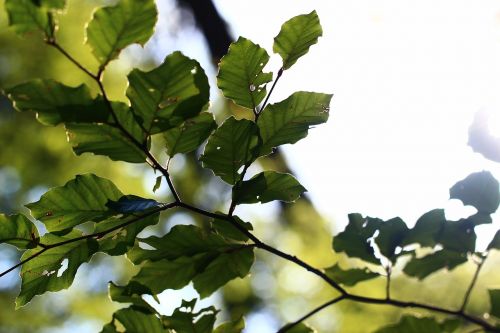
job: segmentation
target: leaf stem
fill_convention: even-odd
[[[277,74],[277,76],[273,83],[269,92],[266,97],[266,98],[259,111],[256,115],[255,117],[255,121],[259,120],[258,119],[258,118],[264,109],[266,107],[270,97],[277,83],[281,77],[284,71],[284,67],[280,68]]]
[[[391,297],[390,296],[391,278],[392,268],[390,263],[389,262],[385,269],[386,271],[386,298],[388,301]]]
[[[474,274],[470,284],[466,291],[463,302],[461,306],[459,311],[463,313],[469,301],[471,293],[478,279],[481,270],[488,256],[489,252],[481,259],[481,260],[478,264],[477,262],[477,267]]]

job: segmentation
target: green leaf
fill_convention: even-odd
[[[10,25],[16,34],[23,34],[39,30],[49,37],[52,34],[47,11],[43,8],[39,8],[30,0],[6,0],[4,5],[7,12],[9,25]]]
[[[153,292],[159,293],[166,289],[180,289],[192,281],[196,289],[202,298],[208,296],[231,280],[237,277],[243,278],[247,275],[254,260],[253,247],[237,243],[231,243],[216,234],[203,232],[201,228],[194,226],[179,225],[172,228],[171,232],[161,238],[151,237],[139,241],[151,246],[155,250],[146,250],[137,246],[128,253],[128,258],[137,264],[143,261],[148,260],[133,280],[150,287]]]
[[[151,290],[147,287],[136,282],[131,281],[127,286],[119,286],[113,283],[114,282],[109,282],[108,287],[109,291],[109,295],[112,301],[123,303],[132,303],[135,307],[144,309],[154,314],[155,310],[140,296],[144,294],[152,295]]]
[[[16,300],[16,307],[18,308],[28,303],[34,296],[43,294],[48,291],[59,291],[67,288],[72,284],[78,268],[81,264],[89,261],[92,256],[98,249],[98,245],[96,241],[92,239],[85,239],[87,240],[78,241],[56,246],[47,250],[33,259],[22,265],[20,274],[22,279],[21,290],[19,295]],[[63,237],[48,233],[40,238],[40,243],[46,245],[52,245],[63,242],[83,236],[82,231],[74,230]],[[21,256],[21,261],[26,259],[45,249],[38,247],[27,251]],[[65,268],[64,262],[68,262]]]
[[[39,7],[43,7],[51,9],[64,9],[64,8],[66,5],[66,0],[31,0],[32,3]]]
[[[245,38],[241,37],[238,40],[230,45],[228,52],[221,60],[219,64],[219,72],[217,78],[217,84],[226,98],[233,100],[235,104],[255,110],[265,97],[266,93],[265,84],[272,80],[272,73],[263,73],[263,69],[270,59],[265,49]]]
[[[131,307],[118,310],[113,315],[112,321],[103,327],[102,333],[113,333],[124,332],[123,327],[126,332],[130,332],[165,333],[171,333],[164,328],[160,319],[154,314],[139,307],[139,308],[132,306]]]
[[[5,91],[8,97],[13,103],[14,107],[19,111],[31,111],[37,113],[37,120],[44,125],[54,126],[63,122],[107,122],[110,116],[103,100],[101,99],[92,100],[89,88],[85,85],[81,85],[77,87],[69,87],[51,79],[36,79],[13,87]]]
[[[163,133],[166,142],[167,154],[171,157],[179,153],[188,153],[197,149],[210,135],[217,126],[211,113],[203,112],[197,116],[187,120],[182,124]]]
[[[157,176],[155,182],[154,186],[152,190],[154,191],[152,192],[155,192],[160,188],[163,177],[163,176],[159,175],[161,176]]]
[[[129,108],[124,104],[120,103],[116,103],[114,109],[121,127],[127,131],[130,135],[126,135],[114,122],[110,123],[70,123],[66,124],[68,140],[73,147],[74,152],[78,155],[85,153],[90,153],[107,156],[111,159],[135,163],[144,163],[146,159],[144,151],[149,148],[146,143],[146,137]]]
[[[196,299],[189,301],[183,301],[181,306],[175,310],[171,316],[162,316],[162,321],[166,327],[180,333],[212,333],[213,328],[218,310],[211,306],[196,312],[194,310],[196,303]]]
[[[317,331],[306,324],[304,323],[300,323],[296,325],[295,325],[290,329],[286,330],[287,333],[316,333]]]
[[[244,181],[233,187],[233,201],[238,204],[245,203],[254,203],[258,202],[265,203],[275,200],[278,200],[286,202],[292,202],[298,199],[306,190],[292,175],[273,171],[266,171],[258,174],[253,177],[248,181]]]
[[[106,66],[110,61],[116,58],[121,50],[131,44],[136,43],[144,45],[153,33],[157,18],[157,13],[155,4],[153,0],[121,0],[114,6],[101,8],[95,11],[93,16],[86,29],[87,42],[91,48],[93,53],[100,63],[102,68]]]
[[[460,321],[455,319],[446,320],[442,323],[440,323],[433,318],[429,317],[417,317],[410,315],[403,315],[400,320],[397,324],[390,325],[377,330],[375,333],[423,333],[421,332],[430,333],[451,333],[455,331],[460,323]]]
[[[156,200],[143,198],[133,195],[128,195],[120,197],[118,201],[109,200],[106,205],[107,207],[116,212],[121,213],[128,213],[141,212],[153,208],[159,207],[160,205]]]
[[[451,250],[456,252],[465,253],[470,253],[475,251],[476,238],[476,234],[474,230],[474,226],[468,219],[463,219],[459,221],[448,221],[444,224],[439,237],[438,242],[442,245],[444,249]]]
[[[358,258],[371,263],[379,264],[379,260],[374,256],[374,250],[369,243],[369,240],[374,234],[382,222],[381,220],[368,217],[364,218],[359,214],[349,214],[349,222],[345,230],[333,238],[333,249],[337,252],[345,252],[350,257]]]
[[[285,100],[274,104],[268,105],[263,111],[257,122],[262,140],[262,146],[260,149],[260,155],[265,155],[270,153],[274,147],[284,144],[292,144],[307,136],[309,128],[313,125],[320,124],[326,122],[329,116],[329,107],[332,95],[319,93],[307,92],[296,92]]]
[[[36,247],[39,235],[36,227],[28,218],[21,214],[9,215],[0,214],[0,244],[4,243],[12,245],[20,249],[27,249]]]
[[[219,219],[213,219],[211,225],[213,230],[217,232],[217,234],[229,240],[241,241],[248,242],[248,237],[234,225],[236,224],[248,231],[253,230],[253,225],[249,222],[245,222],[235,215],[231,216],[231,221]]]
[[[380,276],[380,274],[371,271],[367,268],[361,269],[356,268],[352,269],[345,270],[341,268],[337,263],[335,265],[325,269],[325,274],[333,280],[338,283],[348,286],[353,286],[360,282],[372,279]]]
[[[401,246],[401,243],[408,233],[408,228],[403,220],[398,217],[396,217],[380,224],[379,229],[379,233],[375,240],[381,254],[383,255],[394,263],[397,258],[396,249]]]
[[[54,188],[50,190],[41,197],[39,201],[25,205],[30,209],[32,216],[44,223],[48,231],[53,232],[66,230],[85,222],[92,221],[97,222],[107,218],[115,213],[110,214],[109,209],[106,205],[109,200],[117,200],[123,195],[111,181],[92,174],[85,174],[83,175],[78,175],[63,186]]]
[[[282,25],[279,34],[274,39],[273,51],[280,54],[283,60],[283,69],[288,69],[301,57],[306,54],[311,46],[317,43],[318,39],[323,33],[316,11],[313,11],[308,14],[299,15],[289,20]]]
[[[473,173],[457,183],[450,189],[450,199],[458,199],[462,201],[464,205],[470,205],[476,208],[480,214],[484,214],[488,215],[494,213],[497,209],[500,203],[500,198],[499,185],[498,181],[494,178],[490,172],[484,171],[481,172]]]
[[[457,266],[466,262],[467,262],[467,258],[466,254],[444,249],[420,258],[413,257],[411,261],[409,261],[403,270],[407,275],[415,277],[421,280],[425,278],[429,275],[441,269],[445,268],[451,270]]]
[[[498,318],[500,318],[500,289],[490,289],[488,290],[491,307],[491,308],[489,313],[494,316]]]
[[[164,62],[158,67],[146,73],[135,68],[128,76],[129,86],[127,90],[127,94],[136,115],[142,122],[142,126],[148,134],[154,134],[162,132],[180,125],[186,120],[197,116],[204,108],[209,100],[209,87],[208,80],[203,70],[198,62],[185,56],[180,52],[175,52],[165,58]]]
[[[126,253],[134,244],[136,237],[142,230],[148,226],[157,224],[159,220],[159,213],[155,213],[138,220],[136,214],[132,214],[128,216],[120,218],[114,217],[107,219],[96,224],[94,233],[100,233],[105,232],[111,229],[115,229],[124,224],[128,224],[127,225],[107,234],[99,239],[99,251],[106,253],[113,256],[122,255]]]
[[[495,234],[493,238],[488,246],[487,250],[493,249],[500,250],[500,230],[498,230]]]
[[[414,227],[409,231],[407,235],[402,242],[401,245],[404,246],[416,243],[420,244],[423,247],[434,247],[437,243],[439,239],[440,234],[446,222],[445,214],[443,209],[435,209],[426,213],[419,218],[416,223]]]
[[[213,332],[214,333],[242,333],[245,327],[245,322],[242,316],[239,319],[235,321],[227,322],[223,323],[216,328]]]
[[[226,182],[230,184],[235,184],[240,178],[239,169],[244,165],[254,159],[253,150],[257,146],[258,140],[257,134],[258,130],[254,122],[245,119],[237,120],[233,117],[230,117],[210,136],[204,152],[200,159],[203,163],[203,167],[211,169],[215,175],[219,176]]]

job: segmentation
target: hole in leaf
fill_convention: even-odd
[[[192,75],[193,74],[196,74],[197,72],[197,68],[195,67],[190,71]]]
[[[154,250],[156,249],[152,246],[144,242],[140,242],[139,240],[138,244],[141,249],[146,250]]]
[[[216,146],[216,150],[220,150],[221,148],[219,145],[217,148]]]
[[[57,272],[57,277],[61,277],[63,273],[67,270],[69,261],[66,257],[61,263],[61,266]]]

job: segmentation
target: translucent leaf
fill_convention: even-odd
[[[83,175],[78,175],[63,186],[51,189],[42,196],[39,201],[26,205],[30,209],[32,216],[44,223],[48,231],[53,232],[69,229],[82,223],[90,221],[101,221],[113,214],[106,205],[109,200],[117,200],[123,195],[111,181],[92,174],[85,174]]]
[[[15,108],[20,111],[31,111],[37,113],[37,120],[43,124],[54,126],[61,123],[72,122],[108,122],[110,115],[102,99],[93,100],[88,87],[84,85],[76,87],[70,87],[50,79],[37,79],[16,86],[6,90],[8,98],[12,101]]]
[[[169,331],[164,328],[159,317],[148,311],[144,311],[144,309],[140,307],[136,307],[132,306],[132,307],[121,309],[117,311],[113,314],[113,318],[111,322],[103,327],[102,333],[113,333],[124,332],[123,327],[127,333],[128,332],[169,333]]]
[[[127,90],[127,94],[136,115],[142,121],[142,126],[148,134],[158,133],[178,126],[187,119],[197,116],[204,108],[209,100],[209,87],[207,77],[198,62],[185,56],[180,52],[175,52],[165,58],[164,62],[158,67],[146,73],[135,68],[128,76],[129,86]]]
[[[146,286],[140,284],[136,282],[131,282],[126,286],[118,286],[112,282],[108,283],[109,295],[112,301],[123,303],[132,303],[135,307],[144,309],[153,313],[156,311],[140,296],[144,294],[152,295],[151,290]]]
[[[249,231],[253,230],[253,225],[249,222],[245,222],[238,217],[233,215],[232,217],[232,221],[225,220],[219,219],[214,219],[211,225],[213,230],[217,232],[217,234],[225,238],[230,240],[241,241],[247,241],[248,237],[239,230],[235,225],[236,224],[241,225],[239,226]]]
[[[443,209],[435,209],[426,213],[419,218],[416,223],[414,227],[409,231],[407,235],[404,239],[401,244],[403,246],[409,245],[415,243],[417,243],[424,247],[434,247],[437,243],[439,239],[440,234],[446,222],[445,214]]]
[[[348,286],[353,286],[360,282],[372,279],[381,276],[377,273],[373,272],[366,268],[362,269],[355,268],[346,270],[342,269],[337,263],[335,265],[325,269],[325,274],[333,280],[338,283]]]
[[[476,208],[480,214],[491,214],[496,211],[500,203],[500,198],[499,185],[498,181],[494,178],[490,172],[482,171],[483,172],[474,173],[468,176],[463,180],[454,185],[450,190],[450,199],[458,199],[462,201],[464,205],[470,205]]]
[[[345,252],[350,257],[358,258],[371,263],[379,264],[379,260],[374,256],[374,250],[370,245],[369,240],[374,234],[382,222],[381,220],[368,217],[364,218],[359,214],[349,214],[349,222],[344,231],[340,233],[333,238],[333,249],[337,252]]]
[[[273,171],[266,171],[258,174],[247,181],[244,181],[233,188],[233,199],[236,204],[247,203],[254,203],[259,202],[264,203],[276,200],[287,202],[292,202],[298,199],[306,190],[292,175]]]
[[[257,144],[258,140],[257,133],[258,130],[254,122],[245,119],[237,120],[233,117],[230,117],[210,136],[204,152],[200,159],[203,163],[203,167],[211,169],[214,173],[225,181],[230,184],[235,184],[240,178],[239,169],[248,162],[254,159],[253,151]]]
[[[114,109],[120,124],[130,135],[126,135],[114,122],[110,123],[67,123],[66,125],[68,140],[72,146],[75,153],[78,155],[85,153],[90,153],[107,156],[111,159],[133,163],[145,163],[146,157],[144,150],[148,150],[147,137],[137,122],[129,108],[125,105],[120,103],[115,105]],[[140,148],[138,144],[142,145]]]
[[[228,52],[221,60],[219,64],[219,70],[217,78],[217,83],[225,97],[234,101],[234,103],[247,108],[254,109],[262,102],[266,95],[266,91],[265,84],[272,80],[272,73],[263,73],[264,66],[268,63],[269,57],[265,49],[245,38],[241,37],[238,40],[230,45]]]
[[[213,332],[214,333],[242,333],[245,327],[245,322],[243,318],[244,317],[242,317],[235,321],[227,322],[223,323],[216,328]]]
[[[285,100],[275,104],[268,105],[263,111],[257,122],[262,140],[262,146],[260,150],[260,155],[265,155],[270,153],[274,147],[284,144],[292,144],[307,136],[309,128],[313,125],[320,124],[326,122],[329,116],[329,107],[332,96],[333,95],[309,92],[296,92]]]
[[[128,257],[137,264],[145,260],[150,260],[143,265],[141,271],[132,279],[142,284],[148,285],[154,293],[159,293],[166,289],[180,289],[192,281],[196,289],[202,297],[208,296],[231,280],[237,277],[244,278],[247,274],[254,261],[253,248],[239,243],[231,243],[216,234],[204,232],[201,228],[194,226],[179,225],[172,228],[171,232],[161,238],[153,237],[138,240],[154,248],[153,250],[146,250],[137,246],[128,253]]]
[[[188,153],[197,149],[209,136],[217,126],[211,113],[203,112],[197,116],[187,120],[182,124],[163,133],[166,142],[167,154],[170,156],[180,153]]]
[[[171,316],[162,316],[162,320],[165,326],[166,327],[180,333],[212,333],[213,328],[218,311],[212,306],[205,308],[195,312],[194,308],[196,304],[196,299],[189,301],[183,301],[181,306],[173,311]]]
[[[89,261],[92,256],[98,249],[98,245],[96,241],[92,239],[87,239],[81,241],[73,242],[58,246],[47,250],[40,255],[22,265],[20,274],[22,280],[20,293],[16,300],[16,307],[21,307],[28,303],[34,296],[43,294],[48,291],[57,291],[68,288],[72,284],[78,268],[81,264]],[[52,234],[47,234],[41,237],[40,241],[42,244],[49,245],[70,240],[82,236],[82,231],[74,230],[63,237]],[[44,248],[38,247],[37,248],[26,251],[20,259],[23,260],[30,257]]]
[[[87,27],[86,34],[87,38],[87,42],[91,48],[93,53],[103,67],[112,60],[118,57],[120,51],[127,46],[134,43],[144,45],[148,39],[152,36],[157,17],[157,13],[155,4],[153,0],[121,0],[114,6],[101,8],[95,11],[93,16]]]
[[[489,313],[494,316],[498,318],[500,318],[500,289],[489,289],[488,291],[491,307],[490,311]]]
[[[413,258],[407,264],[403,270],[407,275],[416,277],[420,280],[437,271],[444,268],[451,270],[461,264],[467,262],[467,258],[466,254],[444,249],[420,258]]]
[[[18,34],[24,34],[30,32],[39,30],[46,35],[51,35],[51,28],[48,17],[47,11],[43,8],[38,7],[30,0],[6,0],[4,5],[7,12],[9,25]]]
[[[0,244],[4,243],[12,245],[20,249],[26,249],[35,247],[39,237],[37,228],[35,226],[28,218],[21,214],[9,215],[0,214]]]
[[[123,213],[130,213],[139,212],[147,210],[151,208],[159,207],[160,204],[156,201],[152,199],[147,199],[132,195],[121,196],[118,201],[111,200],[107,202],[106,206],[112,210],[116,212]]]
[[[451,333],[455,331],[460,324],[460,320],[454,319],[446,320],[442,323],[439,323],[436,319],[429,317],[417,317],[410,315],[403,315],[400,320],[397,324],[390,325],[377,330],[375,333],[402,333],[400,332],[409,333]]]
[[[282,25],[279,34],[274,39],[273,51],[280,54],[283,60],[283,69],[288,69],[302,56],[306,54],[311,46],[317,43],[318,38],[323,34],[318,16],[315,10],[310,13],[297,16],[289,20]]]
[[[401,246],[401,243],[408,233],[408,228],[403,220],[397,217],[386,221],[382,222],[379,227],[379,233],[375,239],[375,243],[376,243],[382,255],[383,255],[394,263],[395,263],[397,256],[396,249]]]

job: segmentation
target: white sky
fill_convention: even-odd
[[[296,15],[317,9],[325,35],[316,46],[283,76],[272,98],[275,102],[283,99],[298,89],[334,93],[329,122],[311,131],[309,136],[298,144],[286,146],[286,153],[299,178],[323,213],[337,221],[337,228],[345,222],[347,213],[354,212],[385,218],[400,216],[412,225],[418,216],[433,208],[461,205],[448,202],[448,190],[456,182],[473,172],[487,169],[500,177],[500,165],[487,161],[467,146],[467,131],[475,112],[486,108],[500,124],[500,1],[375,0],[323,1],[241,1],[217,0],[218,6],[237,36],[241,35],[251,39],[272,52],[272,40],[283,22]],[[275,55],[275,61],[270,69],[278,70],[280,57]],[[500,126],[492,126],[500,136]]]

